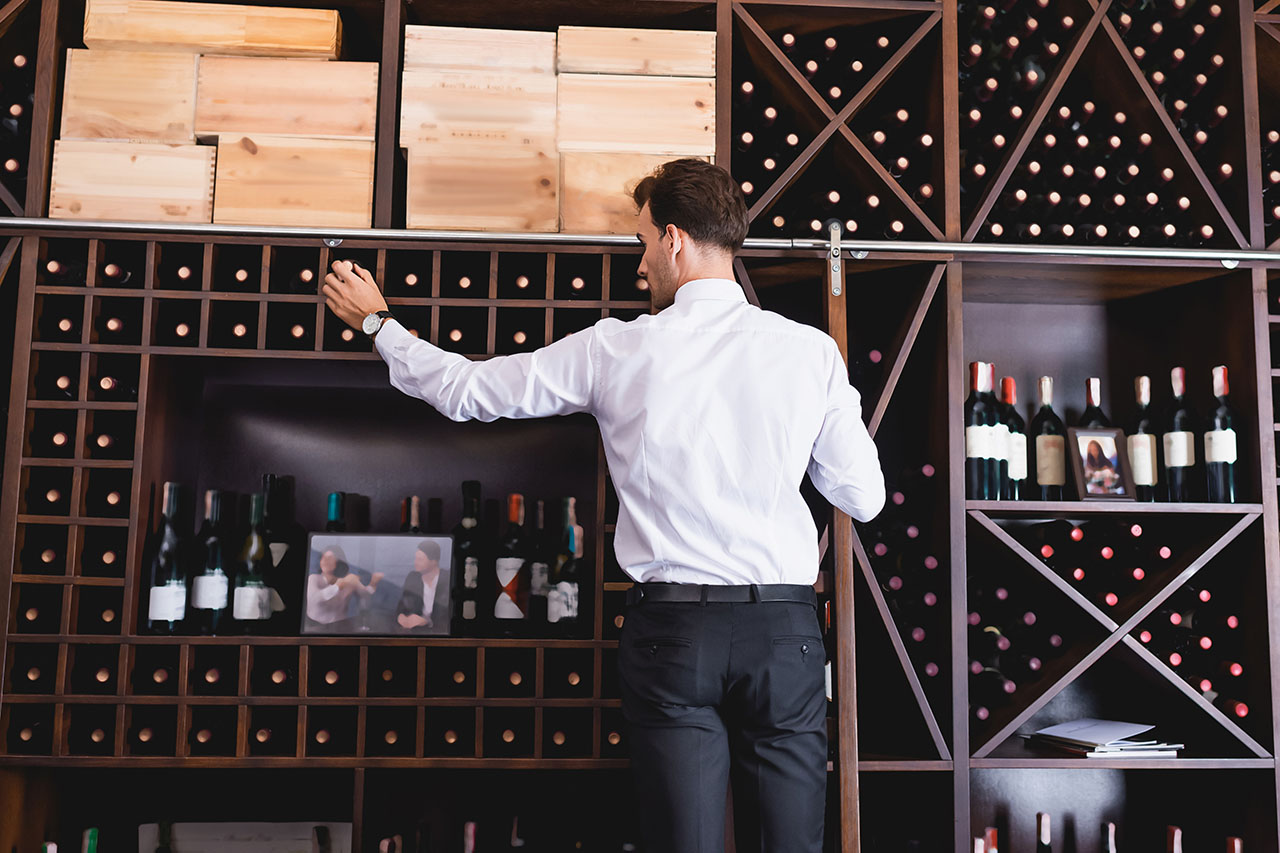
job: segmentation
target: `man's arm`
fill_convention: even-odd
[[[858,521],[869,521],[879,513],[885,503],[885,486],[877,449],[868,432],[861,416],[860,394],[848,382],[845,366],[833,341],[829,355],[826,411],[823,424],[812,449],[808,472],[815,486],[834,505]]]

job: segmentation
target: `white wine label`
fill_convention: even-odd
[[[1195,438],[1194,433],[1187,431],[1164,433],[1163,442],[1166,467],[1190,467],[1195,465]]]
[[[1209,463],[1235,463],[1237,459],[1237,436],[1233,429],[1213,430],[1205,433],[1205,460]]]
[[[271,590],[264,586],[244,586],[236,589],[234,593],[233,606],[233,617],[238,620],[261,620],[266,619],[270,616],[271,610],[270,596]]]
[[[194,578],[192,590],[192,605],[193,609],[214,610],[222,610],[226,608],[228,601],[228,579],[222,572],[210,575],[200,575]]]
[[[515,578],[525,563],[524,559],[517,557],[502,557],[495,560],[495,569],[497,576],[498,583],[500,588],[505,587]]]
[[[1065,440],[1063,436],[1051,435],[1040,435],[1035,437],[1035,442],[1037,473],[1037,483],[1042,486],[1063,486],[1066,482],[1065,451]]]
[[[286,606],[283,599],[275,588],[270,588],[269,595],[270,608],[272,612],[281,612],[285,610]]]
[[[495,618],[502,619],[524,619],[526,614],[522,611],[518,605],[507,593],[504,592],[499,594],[495,601],[494,614]]]
[[[965,430],[966,450],[966,457],[975,459],[996,458],[992,445],[994,438],[994,428],[987,426],[967,426]]]
[[[150,593],[148,616],[151,621],[180,621],[185,618],[186,602],[186,585],[180,581],[169,581],[165,585],[153,587]]]
[[[472,621],[476,619],[476,602],[472,600],[467,600],[462,602],[462,618],[468,621]]]
[[[578,614],[578,587],[576,583],[560,582],[552,587],[548,594],[548,622],[554,623],[566,619],[575,619]]]
[[[1153,486],[1157,485],[1156,442],[1155,436],[1151,434],[1128,435],[1128,453],[1136,486]]]
[[[1007,425],[1002,423],[990,428],[992,431],[992,437],[991,451],[995,459],[1008,461],[1010,449],[1009,444],[1010,438],[1010,432]]]
[[[502,557],[495,560],[495,570],[500,591],[495,601],[494,616],[499,619],[523,619],[525,614],[511,595],[511,585],[518,575],[525,562],[521,557]]]
[[[530,564],[530,589],[531,595],[542,596],[546,596],[549,589],[549,568],[548,564],[539,562],[534,562]]]
[[[1028,449],[1027,436],[1022,433],[1016,433],[1010,432],[1008,440],[1009,478],[1014,481],[1022,481],[1028,478]]]
[[[472,557],[465,558],[463,578],[465,588],[470,589],[476,589],[478,585],[478,563],[476,558]]]
[[[268,548],[270,552],[273,567],[279,567],[289,549],[289,544],[285,542],[274,542],[269,544]]]

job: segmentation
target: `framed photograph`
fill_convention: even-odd
[[[1126,446],[1123,430],[1118,428],[1073,428],[1068,428],[1068,446],[1079,500],[1136,500],[1135,486]]]
[[[318,635],[448,635],[450,631],[452,538],[447,536],[314,533],[309,536],[308,569],[305,580],[302,634]]]

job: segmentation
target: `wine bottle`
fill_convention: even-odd
[[[1036,816],[1036,853],[1052,853],[1050,818],[1049,814],[1044,812],[1039,812]]]
[[[270,562],[266,580],[273,593],[273,599],[278,598],[284,610],[272,620],[282,629],[294,622],[303,611],[303,590],[306,571],[306,531],[297,523],[291,478],[267,473],[262,475],[262,490],[264,501],[264,535]]]
[[[454,636],[474,636],[478,627],[478,590],[482,542],[482,531],[479,526],[480,496],[480,483],[476,481],[467,481],[462,484],[462,497],[463,515],[453,532],[453,632]]]
[[[1181,828],[1174,826],[1167,826],[1167,853],[1183,853],[1182,846],[1182,832]]]
[[[497,624],[507,631],[514,630],[511,626],[528,617],[530,578],[528,555],[528,540],[525,534],[525,520],[524,499],[522,495],[514,493],[508,496],[507,529],[499,545],[495,560],[496,592],[493,608],[493,614]]]
[[[1017,409],[1016,380],[1012,377],[1002,377],[1001,386],[1003,409],[1003,421],[1009,433],[1008,444],[1008,475],[1004,482],[1005,487],[1002,496],[1003,500],[1022,500],[1027,498],[1028,458],[1028,448],[1025,424]]]
[[[1040,409],[1032,420],[1030,431],[1035,462],[1035,498],[1044,501],[1059,501],[1063,499],[1063,488],[1066,482],[1065,445],[1066,428],[1053,409],[1053,379],[1043,375],[1039,380]]]
[[[241,550],[233,598],[232,615],[243,632],[248,634],[263,633],[273,613],[284,608],[275,606],[273,591],[267,583],[267,572],[270,565],[264,530],[264,496],[260,493],[253,493],[250,497],[250,527]]]
[[[531,545],[529,567],[529,621],[535,631],[547,621],[547,598],[550,587],[549,580],[549,568],[554,558],[554,550],[546,523],[545,504],[543,500],[536,501],[535,522]]]
[[[1186,502],[1196,499],[1193,474],[1196,462],[1195,443],[1197,420],[1185,397],[1185,368],[1176,366],[1171,372],[1171,384],[1173,399],[1165,423],[1162,438],[1167,501],[1176,502]]]
[[[964,407],[966,456],[965,465],[966,497],[971,500],[998,500],[1001,494],[1000,461],[1007,453],[1007,438],[1005,448],[997,447],[1002,434],[999,413],[992,389],[993,365],[979,361],[970,363],[970,392]]]
[[[1113,822],[1105,822],[1102,826],[1102,834],[1101,853],[1118,853],[1116,838],[1116,824]]]
[[[325,528],[327,532],[342,532],[346,531],[345,516],[345,492],[333,492],[328,495],[327,504],[327,519]]]
[[[1077,426],[1090,429],[1107,428],[1112,425],[1101,409],[1101,379],[1097,377],[1091,377],[1086,380],[1086,407],[1082,412],[1078,421]]]
[[[185,626],[187,598],[186,574],[183,567],[184,545],[177,528],[177,517],[180,506],[180,485],[175,482],[165,482],[163,486],[161,527],[156,542],[151,563],[147,627],[150,632],[160,634],[176,634]]]
[[[224,630],[229,598],[230,577],[223,519],[223,494],[216,490],[207,490],[205,494],[205,507],[204,520],[196,540],[203,555],[192,583],[191,605],[195,613],[196,626],[201,634],[216,635]]]
[[[1137,501],[1152,502],[1156,499],[1156,488],[1158,481],[1158,456],[1154,416],[1150,409],[1151,384],[1149,376],[1137,376],[1135,380],[1135,394],[1137,409],[1127,432],[1127,449],[1136,489]]]
[[[583,555],[583,528],[577,524],[575,497],[563,498],[563,515],[564,523],[561,544],[551,575],[548,596],[548,623],[556,625],[559,631],[565,634],[570,634],[577,630],[579,619],[579,597],[583,568],[581,564]]]
[[[1212,369],[1213,393],[1217,404],[1210,412],[1204,438],[1206,482],[1206,499],[1211,502],[1235,503],[1237,498],[1236,474],[1237,452],[1237,437],[1234,428],[1235,417],[1228,400],[1229,390],[1227,367],[1219,365]]]

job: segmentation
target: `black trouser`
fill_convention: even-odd
[[[800,602],[674,603],[644,601],[627,609],[619,649],[619,670],[623,711],[631,734],[631,762],[646,853],[722,853],[724,845],[725,794],[732,780],[736,848],[744,853],[820,853],[823,844],[827,751],[824,651],[814,605]]]

